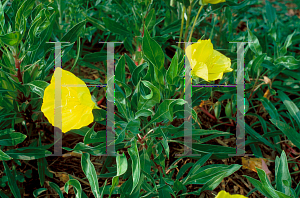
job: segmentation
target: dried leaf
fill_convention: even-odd
[[[64,183],[66,183],[69,179],[69,178],[68,174],[65,173],[55,172],[55,176],[59,178],[61,182],[62,181]]]
[[[242,164],[244,169],[248,169],[253,171],[256,172],[257,172],[255,168],[256,167],[264,170],[266,169],[263,169],[263,165],[262,162],[263,160],[266,165],[267,159],[261,158],[246,158],[242,157]],[[268,174],[272,172],[266,172]]]
[[[68,152],[70,153],[66,153],[61,156],[64,157],[71,157],[69,156],[81,158],[81,155],[83,155],[78,153],[72,152]]]

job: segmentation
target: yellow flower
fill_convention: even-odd
[[[186,54],[191,65],[192,70],[192,74],[202,78],[207,81],[210,81],[220,79],[223,77],[223,73],[230,72],[233,70],[230,68],[231,64],[231,60],[224,55],[217,51],[213,49],[213,44],[212,44],[210,39],[207,40],[198,40],[198,42],[188,46],[186,49]]]
[[[58,119],[54,117],[55,101],[55,77],[61,74],[61,120],[56,120],[56,123],[62,122],[62,132],[67,132],[72,129],[80,129],[81,127],[89,125],[94,119],[92,112],[93,108],[97,108],[91,98],[90,92],[85,83],[80,79],[70,72],[57,67],[51,80],[50,85],[45,89],[44,93],[43,102],[41,110],[44,114],[50,123],[54,126],[54,120]]]
[[[242,195],[237,194],[233,195],[232,195],[227,192],[223,190],[219,192],[215,198],[248,198]]]
[[[210,3],[211,4],[216,4],[224,2],[226,2],[226,0],[203,0],[203,3],[206,4]]]

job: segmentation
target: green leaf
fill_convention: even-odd
[[[221,173],[217,175],[210,180],[206,183],[204,185],[200,190],[200,193],[206,190],[210,190],[210,191],[215,189],[222,181],[224,178],[225,176],[226,178],[226,172],[221,172]]]
[[[102,52],[95,52],[93,53],[89,53],[84,56],[82,60],[88,62],[99,62],[107,60],[107,53],[105,52],[106,53]],[[100,71],[100,68],[96,67],[94,67],[91,69],[96,69]],[[89,67],[91,68],[90,66]]]
[[[91,189],[93,193],[96,198],[100,198],[99,183],[98,184],[97,174],[94,166],[90,160],[90,155],[87,153],[82,153],[81,162],[82,169],[88,180],[90,184],[91,188]]]
[[[178,75],[178,65],[179,67],[178,60],[178,56],[177,52],[176,52],[167,71],[166,76],[166,81],[171,85],[176,85],[176,84],[175,80]]]
[[[276,17],[276,10],[268,0],[266,0],[266,15],[269,23],[273,23],[275,21]]]
[[[132,147],[128,148],[128,152],[132,161],[132,174],[133,184],[131,193],[133,193],[134,190],[137,186],[139,182],[140,178],[141,167],[140,162],[139,154],[137,146],[137,142],[135,138],[134,141],[131,142],[131,146]]]
[[[0,151],[0,160],[3,161],[10,160],[13,159],[1,150]]]
[[[115,79],[120,81],[121,82],[125,83],[125,59],[123,55],[119,60],[119,61],[116,67],[115,74]]]
[[[193,184],[205,184],[211,182],[211,180],[214,180],[216,176],[223,177],[223,178],[227,177],[235,172],[241,168],[241,165],[235,164],[230,165],[218,164],[211,164],[213,165],[208,165],[200,168],[194,171],[193,170],[193,174],[191,174],[189,179],[183,182],[184,185]]]
[[[258,168],[256,168],[258,175],[264,187],[268,192],[271,196],[272,197],[290,197],[274,189],[269,180],[265,172],[262,170]]]
[[[102,31],[105,31],[105,27],[96,19],[92,17],[88,16],[84,14],[84,16],[85,16],[87,21],[93,24],[93,26],[97,28]]]
[[[283,56],[287,53],[287,49],[291,44],[292,46],[292,40],[293,36],[296,32],[296,29],[292,34],[288,35],[283,46],[281,48],[279,52],[279,56]]]
[[[155,114],[152,118],[150,122],[148,122],[146,126],[144,128],[148,127],[151,124],[155,122],[160,122],[164,120],[165,119],[169,119],[169,121],[173,121],[173,109],[174,105],[183,105],[187,102],[181,99],[166,99],[160,104]]]
[[[141,81],[141,83],[145,86],[150,89],[150,94],[143,96],[143,94],[140,95],[140,98],[138,102],[138,111],[144,109],[149,109],[153,107],[155,105],[160,102],[161,96],[159,89],[153,85],[153,84],[148,81]]]
[[[221,111],[221,102],[217,101],[214,105],[214,112],[216,119],[219,119]]]
[[[15,198],[21,198],[21,195],[18,187],[16,182],[15,175],[12,175],[12,174],[9,168],[6,163],[6,162],[3,161],[4,169],[4,171],[6,175],[8,178],[8,185],[11,191]]]
[[[3,198],[9,198],[4,192],[3,193],[1,189],[0,192],[0,196]]]
[[[257,37],[253,34],[249,28],[250,27],[247,27],[248,31],[248,38],[249,42],[252,42],[248,44],[250,45],[249,46],[250,48],[255,54],[260,55],[262,54],[262,48]]]
[[[185,184],[185,183],[188,179],[192,179],[191,180],[195,177],[193,177],[203,165],[212,155],[212,153],[210,153],[202,157],[201,158],[201,159],[196,162],[191,169],[188,174],[183,180],[183,184]]]
[[[29,85],[31,90],[31,91],[35,93],[41,97],[43,97],[45,88],[50,85],[48,84],[50,83],[48,83],[44,81],[38,80],[34,80],[36,81],[33,81],[29,83],[25,84],[28,85]]]
[[[142,49],[144,54],[148,59],[159,71],[164,71],[161,69],[164,69],[164,54],[160,46],[155,40],[151,38],[147,29],[145,29],[144,32],[144,36],[142,42]]]
[[[26,138],[27,136],[23,134],[18,132],[13,132],[15,133],[11,133],[3,135],[0,136],[0,145],[7,146],[14,146],[18,144],[23,142]]]
[[[131,72],[132,76],[134,71],[137,67],[132,59],[126,54],[125,55],[126,62],[129,68],[130,74]],[[130,77],[133,78],[133,76]],[[136,85],[135,83],[134,85]],[[137,81],[138,83],[138,80]]]
[[[134,134],[138,134],[141,132],[139,131],[140,125],[140,120],[138,119],[136,120],[131,120],[127,123],[126,130],[128,130],[132,132]]]
[[[274,119],[270,119],[270,121],[286,135],[291,142],[299,148],[300,148],[300,134],[295,130],[287,124],[278,120]]]
[[[132,34],[127,30],[128,29],[120,24],[121,23],[115,22],[115,21],[108,18],[104,18],[104,16],[102,19],[105,24],[105,27],[112,32],[116,34],[123,35],[121,36],[126,36]]]
[[[44,184],[45,179],[46,167],[47,167],[46,160],[45,158],[40,158],[40,160],[39,158],[37,162],[38,166],[38,169],[40,184],[42,187]]]
[[[279,116],[278,112],[274,105],[273,105],[271,101],[264,97],[263,97],[259,99],[262,103],[265,108],[273,120],[274,119],[278,120],[280,119]]]
[[[184,190],[185,188],[185,187],[179,180],[175,180],[174,184],[173,189],[174,190],[177,192],[181,191],[179,190]]]
[[[119,176],[123,175],[127,170],[128,166],[127,159],[124,153],[122,154],[124,155],[119,155],[119,152],[116,158],[117,164],[117,174],[114,178],[113,176],[112,185],[110,189],[110,193],[109,196],[110,198],[112,194],[115,187],[116,186],[119,184]]]
[[[245,128],[246,132],[252,136],[253,139],[254,137],[254,139],[263,143],[268,146],[274,150],[275,150],[275,146],[271,143],[265,138],[263,137],[253,129],[246,123],[245,124]]]
[[[171,193],[170,195],[170,190],[173,191],[170,187],[171,186],[166,185],[164,180],[162,176],[162,174],[160,174],[160,187],[158,189],[159,193],[159,197],[166,198],[172,198]]]
[[[105,193],[105,188],[107,184],[107,180],[106,178],[104,185],[103,185],[101,193],[100,198],[103,198],[103,196]]]
[[[276,164],[275,169],[275,178],[277,191],[278,190],[282,192],[287,195],[291,195],[290,188],[292,183],[291,178],[291,176],[289,172],[289,168],[288,166],[287,159],[286,155],[284,151],[282,151],[280,159],[278,161],[279,164]],[[283,180],[284,180],[288,181],[289,185],[290,186],[286,186],[283,184]]]
[[[267,187],[264,186],[261,182],[257,180],[252,178],[252,177],[244,175],[244,177],[246,177],[257,190],[258,188],[258,191],[262,193],[265,197],[272,197],[266,189]]]
[[[61,40],[63,42],[68,42],[72,43],[76,41],[79,36],[81,32],[81,30],[84,26],[86,23],[85,19],[84,21],[82,21],[73,26],[63,37]]]
[[[37,197],[42,193],[48,190],[46,189],[48,188],[40,188],[35,190],[34,190],[33,194],[35,198]]]
[[[58,194],[60,198],[64,198],[63,194],[58,185],[57,184],[50,181],[49,182],[49,186],[55,190],[56,193],[57,191],[57,195]]]
[[[169,155],[170,151],[166,135],[164,134],[160,127],[160,125],[158,129],[157,129],[160,134],[161,132],[161,134],[163,138],[163,141],[162,139],[161,143],[165,150],[166,154],[169,160]]]
[[[152,173],[151,172],[151,162],[148,154],[144,148],[142,155],[140,156],[141,170],[143,170],[148,174]]]
[[[45,178],[46,169],[47,165],[47,162],[45,158],[41,158],[37,160],[38,170],[39,178],[41,187],[42,186],[44,186]],[[39,138],[38,145],[41,146],[42,146],[41,140],[41,136],[39,136]]]
[[[3,35],[0,36],[0,41],[1,41],[5,44],[11,46],[16,46],[21,40],[21,36],[20,32],[13,32]]]
[[[0,27],[2,27],[4,29],[5,22],[4,9],[2,2],[0,2]],[[1,33],[1,29],[0,31]]]
[[[194,163],[187,163],[183,165],[179,170],[178,174],[176,176],[176,180],[178,180],[184,175],[186,171],[194,165]],[[184,179],[182,181],[184,184]],[[176,167],[178,167],[177,164]]]
[[[31,12],[35,3],[35,0],[28,0],[24,1],[20,8],[18,10],[16,14],[15,21],[15,26],[16,28],[14,29],[18,29],[21,25],[21,21],[22,23],[23,18],[26,19],[27,19],[28,16]]]
[[[299,127],[300,127],[300,113],[299,109],[291,99],[290,101],[290,99],[285,93],[280,90],[278,90],[278,95],[279,97],[283,102],[287,109],[291,115],[296,121],[297,122]]]
[[[28,160],[32,160],[41,158],[46,157],[46,156],[51,154],[51,152],[47,150],[41,148],[27,147],[21,147],[23,148],[19,148],[6,151],[6,155],[7,154],[13,158],[15,159]]]
[[[262,54],[256,57],[253,62],[251,69],[252,70],[252,74],[254,77],[259,76],[260,76],[261,72],[263,68],[262,65],[261,65],[265,58],[267,54],[263,53],[265,54]]]
[[[104,132],[105,132],[105,135],[107,131],[100,131],[96,133],[94,130],[94,127],[96,123],[91,127],[93,128],[88,128],[88,127],[86,128],[87,132],[85,134],[84,139],[84,143],[87,144],[103,142],[107,141],[106,140],[106,135],[104,137],[103,138]],[[95,137],[92,137],[93,136]]]
[[[147,29],[148,30],[150,31],[152,29],[156,22],[156,17],[155,10],[153,7],[149,12],[145,20],[145,25]]]
[[[145,117],[151,116],[153,113],[150,109],[143,109],[138,111],[137,111],[135,115],[135,118],[133,119],[137,119],[142,116]]]
[[[133,82],[134,86],[137,86],[140,80],[140,77],[141,79],[144,75],[144,74],[143,70],[149,65],[147,64],[142,64],[135,68],[132,74],[132,84]]]
[[[76,198],[81,198],[82,193],[82,189],[81,185],[78,180],[74,179],[70,179],[67,183],[66,181],[64,188],[66,193],[68,194],[69,186],[70,185],[71,185],[77,190],[76,194]]]
[[[275,60],[276,65],[280,64],[287,68],[287,69],[292,70],[298,69],[300,66],[300,61],[294,58],[296,57],[293,56],[283,56],[285,57],[280,57]]]

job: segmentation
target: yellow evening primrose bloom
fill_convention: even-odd
[[[227,192],[223,190],[219,192],[215,198],[248,198],[242,195],[237,194],[233,195],[232,195]]]
[[[230,72],[234,69],[230,68],[231,64],[231,60],[227,57],[219,52],[213,49],[213,44],[212,44],[210,39],[207,40],[198,40],[198,42],[188,46],[186,49],[186,54],[189,61],[191,65],[192,71],[192,75],[195,75],[207,81],[211,81],[215,80],[220,79],[223,77],[223,73]]]
[[[84,126],[88,125],[94,121],[93,113],[92,112],[93,108],[98,108],[92,100],[90,92],[85,83],[80,79],[70,72],[62,69],[59,67],[56,68],[51,80],[50,85],[45,89],[44,93],[43,102],[41,110],[50,123],[54,126],[54,113],[55,105],[54,107],[55,97],[55,76],[57,76],[59,69],[61,72],[61,103],[62,129],[61,129],[63,133],[67,132],[72,129],[79,129]]]
[[[202,0],[204,4],[208,4],[208,3],[212,4],[216,4],[224,2],[226,2],[226,0]]]

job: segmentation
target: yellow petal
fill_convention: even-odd
[[[55,115],[55,77],[58,77],[58,75],[61,71],[61,98],[62,132],[66,132],[72,129],[78,129],[89,124],[93,121],[93,117],[92,110],[96,104],[92,100],[89,90],[83,81],[70,72],[63,70],[57,67],[52,77],[50,85],[45,89],[44,94],[43,102],[41,110],[44,114],[48,120],[53,126],[61,120],[55,120],[54,113]]]
[[[94,118],[92,113],[92,109],[84,105],[78,105],[72,109],[70,109],[64,108],[62,111],[62,131],[65,132],[69,131],[72,129],[79,129],[83,127],[88,125],[93,122]]]
[[[221,190],[215,198],[248,198],[242,195],[237,194],[233,195],[232,195],[227,192],[223,190],[222,191]]]
[[[208,77],[208,69],[206,64],[202,62],[197,62],[196,65],[193,66],[192,73],[193,74],[201,78],[202,78],[207,81],[209,80]]]
[[[223,75],[223,72],[219,73],[208,73],[208,79],[209,81],[213,81],[218,79],[222,79]]]
[[[213,50],[213,55],[212,53],[211,57],[206,63],[208,67],[209,73],[213,73],[228,72],[232,71],[231,67],[230,69],[231,63],[231,62],[230,58],[227,57],[219,52],[215,50]]]
[[[60,68],[55,68],[62,71],[61,83],[62,87],[66,87],[70,89],[70,91],[78,93],[77,94],[79,101],[93,108],[95,105],[95,104],[91,99],[91,95],[89,90],[85,83],[79,78],[77,77],[72,73],[68,71],[64,70]],[[55,75],[53,75],[50,83],[55,85]]]
[[[217,4],[222,2],[226,2],[226,0],[203,0],[204,3]]]
[[[193,61],[200,62],[205,62],[209,59],[213,52],[213,46],[210,39],[206,40],[198,40],[198,42],[188,46],[186,49],[186,54],[192,66]]]

